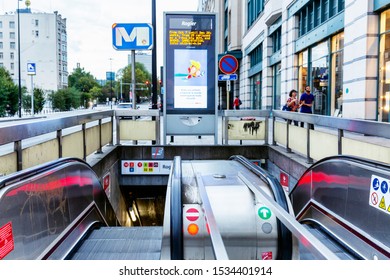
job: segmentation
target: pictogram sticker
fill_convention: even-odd
[[[2,259],[14,250],[14,240],[12,230],[12,224],[13,223],[9,222],[8,223],[1,227],[0,228],[0,260]]]
[[[385,196],[384,198],[383,196],[380,202],[379,207],[380,208],[386,210]]]
[[[372,175],[371,178],[370,190],[369,205],[381,211],[384,211],[385,213],[390,214],[390,193],[389,189],[390,183],[390,179],[388,178],[381,177],[376,175]]]

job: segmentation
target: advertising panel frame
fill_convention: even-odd
[[[218,98],[218,57],[217,53],[218,47],[218,19],[216,13],[202,12],[164,12],[164,77],[163,112],[164,118],[163,135],[163,141],[165,145],[167,135],[214,135],[215,144],[217,144],[218,120],[218,110],[217,106]]]

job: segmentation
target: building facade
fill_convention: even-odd
[[[389,122],[390,94],[390,66],[390,0],[246,0],[242,1],[228,0],[202,0],[200,10],[218,13],[221,33],[219,40],[221,55],[231,53],[239,60],[238,81],[234,82],[233,95],[239,95],[246,109],[280,109],[285,102],[291,89],[295,89],[302,93],[306,85],[310,85],[315,98],[313,110],[315,114]],[[225,89],[219,89],[220,94]]]
[[[66,19],[62,18],[57,12],[51,13],[32,13],[29,7],[24,9],[19,9],[20,35],[20,49],[21,85],[26,87],[29,93],[33,87],[38,87],[46,91],[54,91],[67,87],[68,83],[67,42]],[[0,66],[6,68],[11,74],[15,82],[18,83],[19,77],[18,62],[18,14],[16,12],[0,15]],[[27,70],[27,65],[35,62],[35,75],[28,75],[33,72]]]

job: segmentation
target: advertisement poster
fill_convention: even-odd
[[[174,52],[175,61],[174,102],[174,108],[198,108],[207,109],[207,69],[204,68],[207,64],[206,57],[207,59],[207,50],[183,50],[179,49]]]

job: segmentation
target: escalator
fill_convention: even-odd
[[[284,260],[299,259],[389,259],[389,233],[390,228],[389,215],[378,200],[377,206],[369,199],[385,188],[376,188],[377,184],[385,186],[390,180],[389,166],[349,157],[332,157],[319,162],[308,169],[288,196],[277,180],[266,171],[240,156],[234,156],[227,160],[202,160],[182,161],[180,157],[174,158],[166,189],[165,206],[160,214],[163,218],[162,226],[141,226],[125,227],[120,225],[115,212],[93,170],[83,161],[71,158],[62,159],[0,178],[0,259],[9,259],[134,260],[201,260],[226,259],[235,260],[276,259]]]
[[[390,228],[390,194],[388,186],[390,186],[390,167],[382,163],[349,156],[334,156],[322,160],[315,163],[305,172],[289,195],[298,221],[308,227],[313,231],[320,232],[323,239],[331,240],[337,247],[335,252],[346,259],[390,259],[390,240],[389,236]]]

